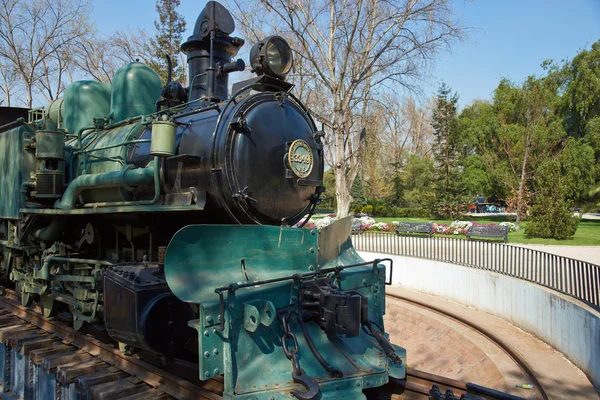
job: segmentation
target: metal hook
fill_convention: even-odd
[[[301,368],[298,370],[294,370],[292,374],[293,381],[302,385],[307,389],[304,393],[296,390],[291,391],[291,394],[301,400],[314,400],[320,393],[320,387],[316,381],[305,373],[305,371]]]

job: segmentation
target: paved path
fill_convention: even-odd
[[[422,370],[460,380],[465,380],[484,385],[527,398],[536,398],[533,391],[515,388],[516,384],[529,383],[522,372],[508,356],[486,338],[461,324],[457,323],[437,314],[404,302],[388,298],[385,319],[386,328],[393,342],[407,349],[407,365]],[[459,315],[494,332],[532,366],[538,378],[544,387],[550,399],[600,399],[598,393],[583,372],[566,359],[563,355],[545,343],[502,319],[442,298],[392,287],[388,287],[387,291],[399,294],[437,307]]]

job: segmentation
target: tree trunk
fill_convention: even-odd
[[[27,107],[31,109],[32,107],[33,100],[32,95],[32,84],[27,84]]]
[[[335,174],[336,189],[337,211],[337,217],[342,218],[349,215],[350,207],[353,199],[350,192],[346,172],[346,164],[344,161],[344,138],[341,129],[334,130],[334,143],[336,158],[334,175]]]
[[[529,151],[529,146],[526,144],[523,162],[522,167],[521,176],[519,184],[519,188],[517,194],[517,206],[516,212],[517,214],[515,224],[517,230],[520,230],[520,226],[522,210],[524,205],[524,198],[523,194],[525,187],[527,174],[526,170],[527,170]]]
[[[337,214],[338,219],[349,215],[350,207],[353,200],[350,191],[350,187],[351,183],[348,180],[346,172],[344,130],[341,121],[344,121],[343,111],[335,111],[333,128],[334,146],[334,170],[336,186]]]

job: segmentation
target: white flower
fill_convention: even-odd
[[[360,221],[361,225],[371,225],[375,224],[375,220],[373,218],[366,216],[364,216],[362,217],[354,219]]]
[[[513,232],[516,231],[516,224],[506,221],[508,222],[503,222],[498,225],[502,226],[506,226],[509,227],[509,232]]]
[[[328,216],[325,217],[320,219],[314,220],[311,219],[311,223],[312,221],[315,225],[317,229],[321,229],[331,224],[336,221],[336,219]]]

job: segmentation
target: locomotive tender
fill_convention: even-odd
[[[315,208],[323,191],[323,133],[318,130],[307,108],[292,93],[293,86],[284,80],[293,65],[291,49],[282,37],[272,36],[254,45],[249,58],[255,78],[233,84],[233,95],[228,94],[228,74],[245,69],[243,60],[231,61],[245,41],[231,36],[235,24],[227,9],[215,2],[209,2],[198,18],[192,36],[181,46],[189,65],[190,88],[169,81],[164,88],[155,72],[141,63],[131,63],[118,70],[111,84],[92,81],[71,82],[62,97],[41,110],[31,110],[27,122],[22,118],[0,127],[0,239],[1,249],[0,280],[14,285],[26,307],[36,301],[47,317],[59,315],[71,317],[74,328],[104,330],[126,349],[166,358],[186,352],[196,354],[202,381],[224,374],[224,398],[255,399],[365,398],[362,390],[384,386],[390,377],[405,378],[405,350],[390,344],[384,331],[386,269],[380,261],[364,262],[350,244],[350,220],[342,220],[320,231],[292,227]]]

